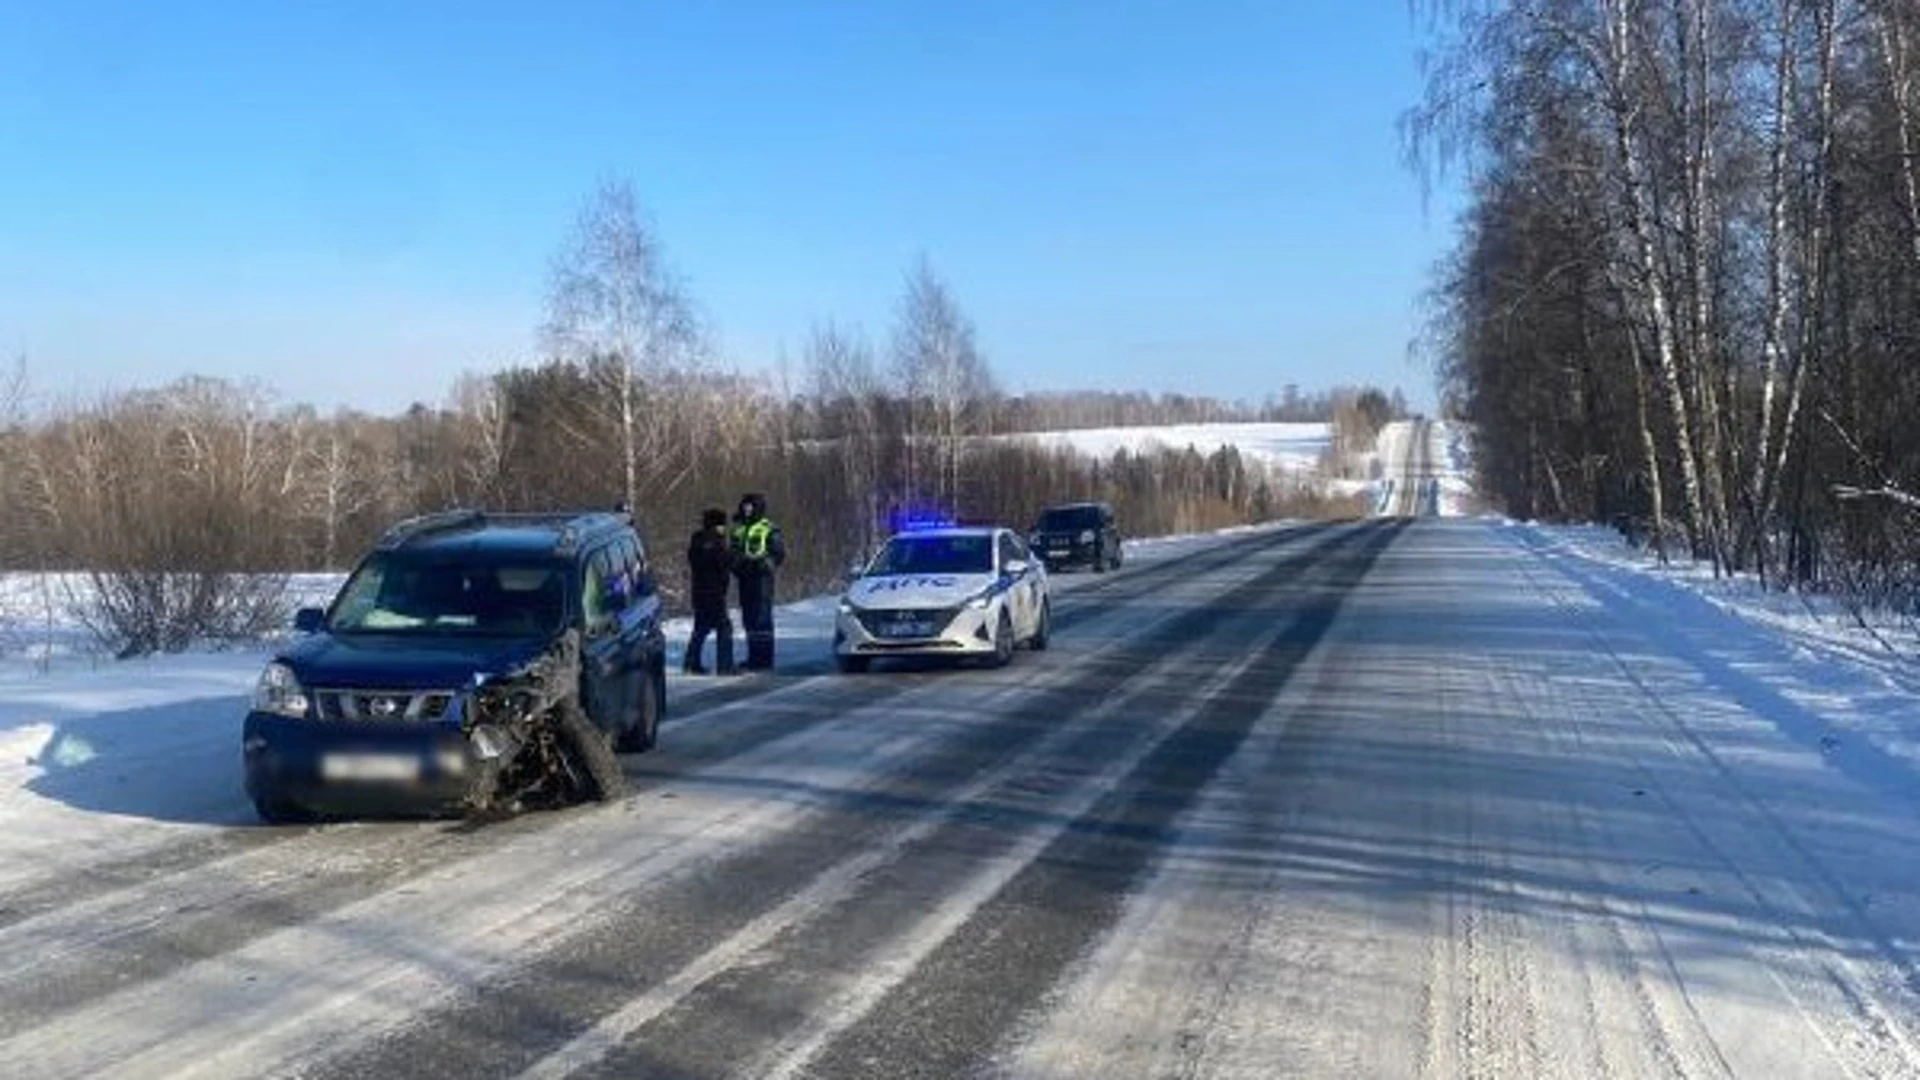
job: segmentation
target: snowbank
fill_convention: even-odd
[[[1598,526],[1553,527],[1507,522],[1517,539],[1572,575],[1592,594],[1647,631],[1662,647],[1707,672],[1745,706],[1836,761],[1867,774],[1874,785],[1920,797],[1909,778],[1920,768],[1920,633],[1892,619],[1860,621],[1833,598],[1768,590],[1752,575],[1715,576],[1709,564],[1660,564],[1650,552],[1629,546],[1615,530]]]

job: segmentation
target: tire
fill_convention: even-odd
[[[318,820],[318,815],[296,804],[282,800],[256,796],[252,801],[258,817],[267,825],[288,825],[311,824]]]
[[[621,733],[614,746],[619,753],[645,753],[655,748],[658,740],[658,731],[664,710],[664,696],[661,686],[663,679],[659,674],[650,672],[643,682],[645,688],[633,726]]]
[[[1050,601],[1043,601],[1037,625],[1035,630],[1029,641],[1029,648],[1034,652],[1044,651],[1048,648],[1050,641],[1051,618],[1050,609]]]
[[[578,772],[579,794],[586,801],[604,802],[619,798],[626,793],[625,777],[610,739],[589,720],[576,702],[568,701],[559,708],[558,723],[560,735],[567,743],[571,763]]]
[[[1108,568],[1107,560],[1103,554],[1096,553],[1089,563],[1090,569],[1097,574],[1104,573]]]
[[[1010,616],[1003,607],[997,625],[994,640],[994,651],[990,663],[995,668],[1005,667],[1011,662],[1016,644],[1014,627]]]
[[[865,673],[870,670],[872,658],[868,656],[854,655],[836,655],[836,661],[838,669],[842,674],[858,674]]]

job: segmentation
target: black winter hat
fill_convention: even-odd
[[[724,510],[717,508],[709,508],[703,511],[701,518],[702,528],[709,528],[726,525],[728,518]]]

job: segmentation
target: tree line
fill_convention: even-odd
[[[1392,416],[1405,416],[1410,410],[1403,392],[1396,388],[1388,392],[1362,386],[1337,386],[1317,391],[1303,391],[1297,384],[1287,384],[1278,394],[1269,394],[1260,401],[1223,401],[1201,396],[1087,390],[1031,393],[1004,400],[998,418],[1008,431],[1050,431],[1208,423],[1302,423],[1327,422],[1342,406],[1349,406],[1370,391]]]
[[[1920,559],[1920,434],[1910,416],[1920,399],[1920,9],[1910,0],[1446,0],[1425,6],[1435,35],[1426,98],[1406,119],[1410,151],[1423,171],[1464,166],[1469,195],[1456,246],[1436,276],[1431,332],[1448,408],[1473,423],[1483,493],[1526,517],[1616,522],[1662,549],[1674,543],[1726,569],[1755,569],[1778,581],[1843,588],[1874,601],[1913,607]]]
[[[440,405],[417,405],[396,416],[278,404],[268,387],[200,378],[53,408],[27,409],[23,375],[0,387],[0,567],[81,573],[80,613],[123,653],[176,649],[210,638],[251,636],[285,618],[281,582],[289,571],[345,569],[397,518],[460,505],[515,510],[631,505],[671,601],[683,595],[682,547],[705,506],[729,508],[743,491],[764,492],[793,552],[782,583],[789,596],[829,586],[886,535],[890,515],[907,506],[1023,526],[1050,502],[1109,499],[1134,536],[1209,529],[1280,517],[1356,513],[1360,507],[1306,479],[1274,473],[1230,447],[1208,454],[1175,447],[1098,459],[1020,439],[1021,431],[1115,420],[1152,423],[1268,417],[1279,406],[1104,393],[1004,395],[951,288],[924,259],[908,270],[888,335],[877,342],[858,329],[823,322],[804,343],[799,379],[746,376],[715,363],[692,303],[669,271],[630,187],[614,183],[592,195],[554,265],[541,361],[462,378]],[[1314,398],[1288,393],[1289,418],[1320,420],[1400,408],[1383,392],[1349,389]]]

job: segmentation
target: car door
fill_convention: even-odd
[[[1048,578],[1045,565],[1020,537],[1016,535],[1011,537],[1016,556],[1028,565],[1029,569],[1022,583],[1027,594],[1027,604],[1030,622],[1029,631],[1038,632],[1041,616],[1048,597]]]
[[[639,706],[646,681],[663,671],[665,640],[662,626],[663,604],[650,571],[644,547],[636,537],[620,540],[616,546],[616,559],[625,584],[622,591],[627,600],[618,613],[622,649],[630,668],[625,686],[630,710]]]
[[[1017,636],[1025,638],[1035,630],[1037,607],[1034,602],[1033,584],[1036,577],[1030,562],[1029,553],[1012,533],[1004,531],[998,534],[997,548],[999,561],[1003,574],[1010,578],[1006,601]]]
[[[611,548],[605,545],[587,554],[582,570],[581,608],[583,616],[582,666],[582,695],[584,708],[595,725],[612,734],[624,729],[635,698],[628,696],[633,664],[621,628],[621,612],[616,610],[610,585],[616,578]]]

